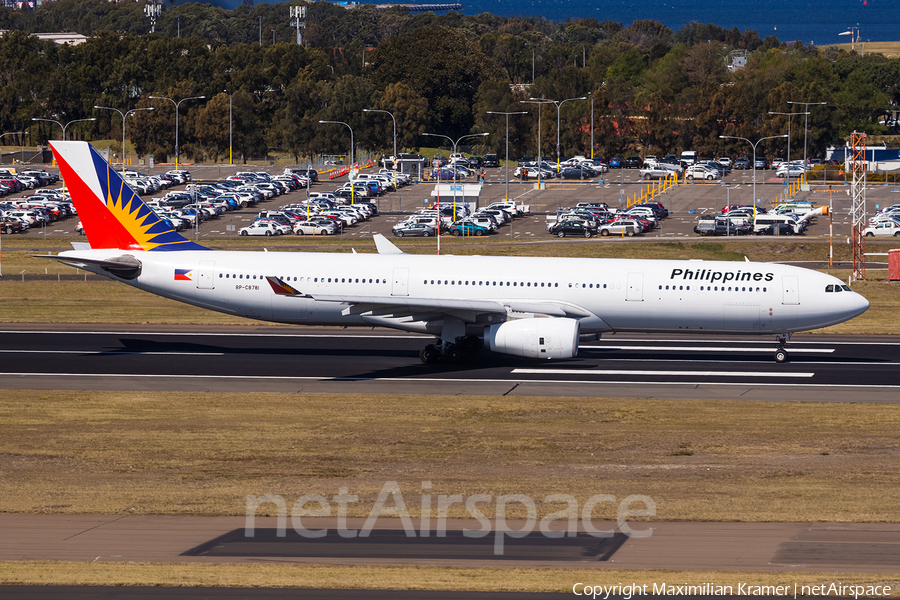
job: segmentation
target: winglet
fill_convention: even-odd
[[[51,145],[65,183],[69,191],[92,248],[146,251],[206,250],[208,249],[181,236],[165,221],[159,218],[89,143],[77,141],[53,141]]]
[[[373,238],[375,242],[378,253],[383,255],[386,254],[405,254],[391,242],[381,234],[374,234]]]

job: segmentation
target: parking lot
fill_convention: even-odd
[[[503,239],[550,239],[545,226],[559,210],[586,201],[605,202],[614,208],[625,208],[629,196],[652,188],[654,184],[641,181],[635,169],[614,169],[599,178],[584,181],[555,179],[543,182],[511,180],[507,184],[505,167],[487,169],[479,205],[506,199],[507,187],[510,199],[530,207],[530,215],[500,228],[492,237]],[[642,236],[646,238],[695,238],[693,228],[699,216],[719,212],[726,204],[750,204],[753,197],[753,171],[733,171],[723,181],[682,183],[656,197],[670,210],[671,215],[656,229]],[[433,202],[431,195],[435,183],[418,183],[387,194],[375,200],[382,214],[369,221],[345,229],[340,235],[345,238],[369,238],[377,232],[391,237],[391,227],[400,220]],[[298,190],[264,202],[256,207],[227,213],[220,218],[202,223],[199,233],[199,241],[212,244],[218,239],[238,237],[237,230],[250,224],[261,210],[302,201],[306,196],[306,190]],[[851,233],[849,185],[826,186],[813,184],[809,190],[795,193],[792,199],[809,201],[816,205],[833,206],[834,237],[846,237]],[[756,172],[758,206],[772,206],[776,198],[786,190],[783,180],[775,177],[772,170]],[[872,215],[881,207],[900,202],[900,186],[870,185],[867,190],[867,214]],[[225,178],[237,171],[249,169],[244,165],[199,166],[186,166],[196,180]],[[74,218],[52,224],[43,229],[32,229],[20,237],[76,236],[75,229],[78,219]],[[348,180],[345,176],[331,180],[324,173],[311,191],[332,191]],[[806,236],[828,236],[829,217],[817,217],[806,232]],[[136,169],[149,174],[166,172],[170,166]],[[251,168],[276,174],[282,172],[283,167]],[[7,200],[32,192],[7,196]]]

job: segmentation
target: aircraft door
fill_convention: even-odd
[[[391,296],[408,296],[408,283],[409,269],[407,268],[398,267],[393,269],[392,284]]]
[[[783,303],[785,305],[800,305],[798,280],[797,276],[782,276]]]
[[[198,271],[197,288],[200,289],[214,289],[214,269],[215,261],[203,260],[200,264]]]
[[[643,273],[628,273],[627,278],[626,301],[643,302]]]

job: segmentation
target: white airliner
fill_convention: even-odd
[[[437,341],[421,350],[422,361],[454,360],[485,347],[491,351],[529,358],[571,358],[577,354],[579,341],[607,332],[694,332],[716,334],[776,334],[775,360],[782,362],[789,358],[785,346],[790,333],[837,324],[864,313],[870,303],[836,278],[812,270],[770,263],[649,260],[408,255],[379,235],[374,236],[378,254],[213,251],[182,237],[156,216],[87,142],[52,142],[53,149],[89,241],[54,257],[65,263],[168,298],[233,315],[290,324],[358,326],[379,326],[436,335]]]

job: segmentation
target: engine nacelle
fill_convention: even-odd
[[[491,351],[529,358],[573,358],[578,352],[579,320],[564,318],[534,318],[509,321],[486,328],[484,339],[486,348]]]

